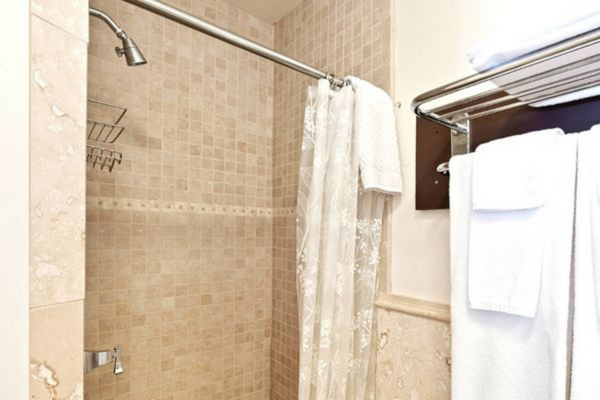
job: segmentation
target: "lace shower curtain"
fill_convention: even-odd
[[[351,87],[345,87],[338,91],[331,90],[326,80],[320,80],[317,87],[309,88],[305,117],[300,172],[297,232],[297,264],[300,324],[300,365],[299,400],[370,400],[375,398],[374,389],[374,301],[378,283],[379,249],[381,240],[384,193],[364,190],[360,187],[358,151],[353,133],[353,115],[354,93]]]

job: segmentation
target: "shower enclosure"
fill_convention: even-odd
[[[91,18],[88,97],[127,108],[127,112],[120,124],[126,129],[110,148],[122,154],[124,160],[111,171],[88,167],[87,202],[87,239],[85,347],[89,350],[122,349],[123,374],[115,375],[112,366],[101,366],[85,376],[85,399],[269,399],[272,256],[271,154],[273,65],[265,61],[124,2],[92,0],[91,5],[108,14],[135,38],[149,64],[130,69],[114,55],[115,36],[102,21]],[[272,27],[223,4],[216,8],[205,2],[195,2],[189,11],[241,29],[242,33],[272,45]]]
[[[104,149],[123,156],[111,169],[88,167],[87,185],[85,350],[111,350],[119,347],[123,373],[116,375],[113,366],[103,365],[85,376],[85,400],[198,399],[294,399],[297,385],[298,329],[295,278],[295,211],[301,131],[306,88],[314,80],[122,0],[91,0],[89,4],[118,24],[114,26],[103,17],[90,19],[88,98],[128,109],[124,117],[116,125],[125,128],[114,143],[103,143]],[[175,7],[263,45],[315,65],[335,68],[337,73],[356,74],[389,89],[389,22],[379,16],[390,7],[388,1],[365,0],[361,12],[353,17],[352,2],[306,0],[274,26],[266,23],[221,0],[168,1]],[[343,81],[308,65],[296,62],[295,69],[310,68],[312,77],[324,77],[341,86]],[[115,32],[122,43],[127,63],[115,58]],[[343,28],[349,12],[361,29]],[[124,28],[137,42],[126,42],[118,29]],[[352,46],[370,51],[350,52]],[[347,58],[336,49],[349,49]]]

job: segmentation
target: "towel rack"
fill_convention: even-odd
[[[600,95],[549,107],[525,107],[533,104],[586,89],[596,92],[595,87],[600,86],[600,28],[546,48],[485,72],[475,74],[441,86],[421,94],[412,101],[412,109],[417,116],[416,185],[415,208],[419,210],[447,209],[449,205],[448,187],[449,183],[448,162],[449,156],[471,152],[482,143],[509,136],[544,129],[559,127],[568,133],[586,130],[600,122]]]
[[[493,69],[466,77],[426,92],[416,97],[412,103],[413,112],[419,117],[451,129],[453,154],[469,152],[468,145],[470,140],[462,140],[463,148],[458,148],[454,141],[464,135],[471,136],[471,131],[468,122],[473,120],[591,88],[600,85],[600,51],[589,47],[600,44],[600,28],[556,44]],[[568,59],[570,57],[558,58],[586,50],[594,52],[584,58]],[[446,162],[438,167],[438,172],[448,172],[448,166]],[[494,81],[503,79],[509,82],[502,85],[489,85]],[[527,75],[525,70],[537,66],[539,67],[533,74]],[[481,91],[474,90],[481,85],[494,86]],[[545,68],[539,64],[553,62],[551,68]],[[521,76],[514,80],[510,80],[512,73],[517,77],[519,72]]]

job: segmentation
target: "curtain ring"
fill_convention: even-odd
[[[355,93],[356,91],[356,86],[353,81],[349,78],[345,78],[347,79],[344,79],[344,86],[350,86]]]

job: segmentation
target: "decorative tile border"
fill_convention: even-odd
[[[249,216],[266,217],[286,215],[294,215],[296,211],[295,207],[281,208],[276,209],[263,207],[251,207],[224,205],[194,203],[186,202],[178,202],[155,200],[119,198],[95,197],[88,196],[86,200],[86,207],[90,210],[119,210],[142,211],[171,212],[183,212],[203,214],[233,215],[240,216]]]
[[[204,214],[210,214],[248,216],[263,216],[268,217],[274,215],[274,210],[270,208],[256,207],[249,207],[225,205],[207,204],[184,202],[163,201],[159,200],[106,198],[107,197],[88,197],[86,200],[86,207],[91,210],[119,210],[169,212],[184,212]]]
[[[273,215],[281,216],[288,215],[295,215],[296,213],[296,207],[287,207],[285,208],[277,208],[273,209]]]
[[[380,293],[376,303],[377,307],[406,314],[444,322],[450,322],[450,307],[447,305],[393,294],[385,293]]]

